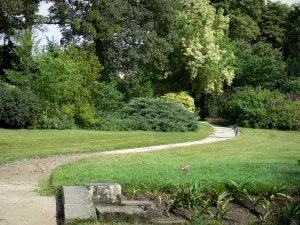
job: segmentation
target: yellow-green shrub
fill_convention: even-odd
[[[183,92],[182,90],[182,92],[174,93],[168,93],[160,97],[162,98],[169,99],[167,100],[173,101],[180,104],[180,105],[186,109],[191,112],[194,112],[195,110],[195,105],[194,100],[187,92]]]

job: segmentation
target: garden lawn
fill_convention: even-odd
[[[110,150],[122,149],[140,147],[184,142],[193,141],[204,139],[210,135],[213,131],[211,126],[204,124],[200,124],[200,129],[196,132],[188,132],[184,133],[176,132],[165,133],[159,132],[134,131],[130,132],[114,132],[85,130],[16,130],[0,129],[0,163],[18,159],[42,157],[53,155],[76,153],[98,152]]]
[[[116,182],[121,184],[125,189],[142,188],[150,189],[163,190],[169,189],[190,182],[197,181],[203,179],[213,181],[221,181],[228,179],[239,181],[245,181],[249,176],[249,181],[253,183],[255,188],[267,188],[274,185],[300,185],[300,167],[296,161],[300,156],[300,132],[291,132],[268,130],[242,129],[242,134],[234,139],[215,143],[189,147],[169,149],[155,152],[121,155],[110,155],[87,159],[72,163],[62,165],[55,169],[52,174],[51,181],[52,188],[57,189],[64,185],[83,185],[90,182]],[[188,173],[181,172],[179,168],[181,166],[189,165],[190,169]]]

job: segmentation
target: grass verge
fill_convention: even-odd
[[[256,189],[286,184],[289,185],[299,185],[300,181],[300,168],[296,160],[300,157],[300,132],[294,132],[266,130],[242,129],[242,135],[234,139],[210,144],[180,148],[170,149],[162,151],[135,154],[102,156],[97,158],[87,159],[68,164],[61,165],[53,171],[51,179],[51,188],[56,189],[66,185],[81,185],[91,182],[118,182],[126,189],[143,189],[148,188],[154,190],[162,190],[171,189],[187,183],[197,181],[203,179],[213,181],[220,181],[225,179],[229,179],[241,182],[247,179],[254,184]],[[180,165],[189,165],[190,169],[188,173],[182,173],[179,169]]]
[[[146,132],[142,131],[128,132],[111,132],[87,130],[16,130],[0,129],[0,163],[18,159],[42,157],[54,155],[58,155],[76,153],[98,152],[110,150],[122,149],[167,144],[185,142],[204,139],[214,131],[210,125],[202,124],[197,132],[188,132],[184,133],[174,132],[167,133],[157,132]]]

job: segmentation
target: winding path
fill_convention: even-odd
[[[235,135],[232,129],[213,125],[214,133],[207,138],[199,141],[164,145],[121,150],[93,153],[67,155],[33,159],[27,159],[0,165],[0,225],[56,225],[56,203],[54,197],[43,197],[33,191],[37,186],[40,179],[48,177],[54,168],[63,163],[71,162],[79,159],[111,154],[124,154],[144,152],[153,151],[171,148],[205,144],[229,139],[235,137]]]

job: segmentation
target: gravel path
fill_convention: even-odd
[[[225,140],[235,137],[234,133],[232,129],[213,125],[214,133],[207,138],[203,140],[191,142],[156,146],[121,150],[95,153],[77,154],[61,156],[55,156],[43,158],[31,159],[22,160],[0,165],[0,225],[56,225],[56,205],[54,197],[42,197],[34,191],[40,179],[48,177],[54,168],[63,163],[71,162],[79,159],[93,157],[110,154],[125,154],[143,152],[153,151],[171,148],[204,144]]]

